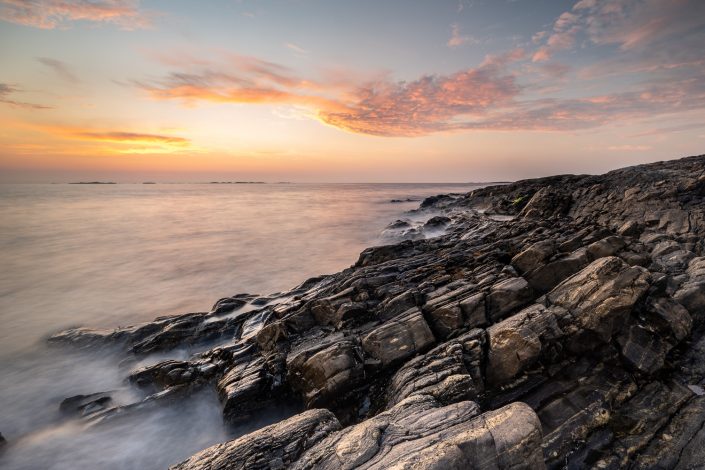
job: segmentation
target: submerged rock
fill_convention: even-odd
[[[77,415],[84,416],[106,409],[108,405],[112,402],[112,398],[109,393],[96,393],[88,395],[78,395],[64,399],[61,403],[59,408],[62,413],[69,415]]]

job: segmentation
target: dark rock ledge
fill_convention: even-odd
[[[126,352],[125,367],[147,354],[184,347],[194,352],[189,360],[169,360],[125,373],[131,385],[144,391],[144,401],[122,404],[95,390],[64,402],[65,412],[94,426],[160,405],[178,406],[179,400],[203,386],[217,389],[227,422],[241,422],[282,404],[298,406],[303,412],[234,440],[206,449],[174,467],[178,469],[497,468],[695,468],[705,460],[705,155],[623,169],[598,176],[556,176],[479,189],[465,195],[448,195],[426,199],[417,212],[438,216],[431,225],[444,229],[439,236],[366,249],[354,266],[334,275],[311,279],[290,292],[264,297],[243,294],[218,301],[211,312],[164,317],[151,323],[109,331],[74,329],[55,334],[49,341],[82,348],[113,347]]]

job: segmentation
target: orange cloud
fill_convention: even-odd
[[[44,29],[53,29],[74,21],[85,21],[114,24],[123,29],[138,29],[147,27],[151,25],[151,14],[140,10],[139,5],[139,0],[75,0],[71,1],[63,0],[0,0],[0,19],[12,23]]]
[[[178,136],[106,129],[85,128],[60,125],[54,125],[38,124],[17,120],[1,122],[6,128],[14,129],[15,133],[20,134],[28,131],[38,133],[50,139],[45,145],[49,145],[50,153],[64,153],[64,141],[70,141],[70,152],[77,154],[95,155],[114,154],[146,154],[155,153],[166,154],[199,151],[189,139]]]
[[[149,82],[133,82],[155,99],[178,99],[191,106],[200,101],[247,104],[285,104],[302,106],[312,109],[313,115],[323,122],[348,131],[375,135],[396,136],[411,136],[446,130],[454,119],[469,115],[482,115],[487,109],[500,107],[509,103],[519,92],[514,76],[504,69],[508,64],[523,57],[523,51],[519,50],[504,55],[488,57],[479,67],[444,76],[426,76],[412,82],[394,82],[384,79],[351,85],[334,80],[330,82],[303,79],[286,68],[273,63],[250,57],[231,56],[228,71],[214,71],[214,65],[186,64],[188,71],[172,73],[161,80]]]
[[[139,133],[132,132],[110,131],[68,131],[68,134],[83,140],[89,140],[105,142],[130,143],[149,144],[166,144],[178,146],[189,146],[190,140],[180,137]]]
[[[393,81],[387,75],[375,79],[341,80],[338,74],[314,80],[303,78],[284,66],[252,57],[229,55],[221,62],[186,59],[179,72],[173,72],[158,80],[132,82],[155,100],[179,100],[190,107],[202,102],[246,104],[291,105],[311,110],[308,116],[340,129],[356,133],[380,136],[418,136],[441,132],[468,130],[537,130],[568,131],[597,127],[613,121],[705,108],[705,83],[699,70],[692,71],[695,75],[672,76],[669,80],[645,80],[623,92],[571,98],[535,99],[538,91],[542,97],[561,88],[547,88],[555,80],[563,80],[571,68],[559,63],[550,63],[537,66],[526,63],[526,52],[521,48],[499,55],[489,55],[479,66],[445,75],[427,75],[412,81]],[[559,28],[568,27],[576,18],[572,15],[563,17]],[[179,64],[171,57],[168,62],[172,67]]]

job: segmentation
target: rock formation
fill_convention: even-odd
[[[68,399],[62,406],[69,413],[94,425],[163,403],[176,407],[181,397],[203,386],[217,389],[226,421],[237,422],[285,403],[299,406],[302,412],[280,422],[203,451],[172,468],[180,470],[211,469],[464,468],[691,468],[705,459],[705,155],[623,169],[598,176],[556,176],[482,188],[467,194],[437,196],[423,201],[414,216],[428,215],[428,222],[398,243],[366,249],[352,267],[333,275],[313,278],[287,293],[262,298],[243,294],[218,301],[211,311],[160,318],[151,323],[109,331],[80,328],[57,333],[49,341],[82,348],[119,347],[131,359],[184,346],[194,351],[190,360],[169,360],[130,372],[129,382],[144,393],[144,401],[126,404],[111,401],[109,394],[89,394]]]

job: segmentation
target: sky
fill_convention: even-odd
[[[705,2],[701,0],[347,0],[0,0],[0,182],[237,180],[323,182],[466,182],[503,181],[562,173],[598,173],[624,166],[705,153]]]

